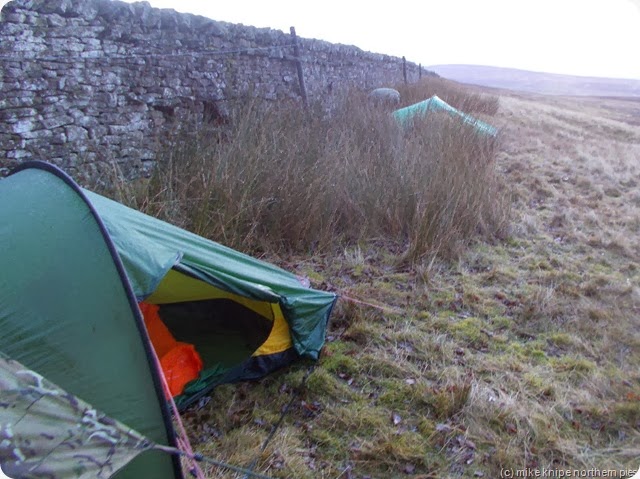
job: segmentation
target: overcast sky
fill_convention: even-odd
[[[353,0],[325,0],[310,2],[287,0],[149,0],[151,6],[198,14],[217,20],[289,31],[289,26],[295,26],[299,36],[355,45],[365,50],[399,56],[424,66],[443,64],[468,64],[500,66],[555,73],[640,79],[640,0],[427,0],[415,1],[399,0],[376,3],[378,7],[365,6]]]
[[[640,0],[433,0],[411,1],[399,0],[376,3],[379,7],[365,7],[362,2],[346,0],[326,0],[310,2],[287,0],[148,0],[152,6],[199,14],[217,20],[278,29],[288,32],[290,26],[295,26],[299,36],[322,39],[337,43],[352,44],[366,50],[400,56],[425,66],[441,64],[474,64],[500,66],[557,73],[640,79]]]

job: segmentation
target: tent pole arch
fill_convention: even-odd
[[[95,377],[85,378],[96,383],[96,391],[109,391],[109,377],[117,377],[118,370],[111,375],[100,376],[109,366],[99,365],[107,358],[91,358],[90,344],[98,345],[95,351],[101,351],[108,346],[100,343],[102,337],[116,337],[121,333],[126,339],[113,345],[115,357],[121,363],[130,355],[143,359],[146,364],[136,363],[134,375],[140,373],[145,383],[134,387],[152,389],[153,397],[131,395],[141,401],[152,401],[144,406],[154,411],[146,413],[147,428],[153,429],[156,441],[176,445],[170,414],[166,404],[148,338],[123,264],[99,215],[80,187],[66,174],[52,164],[38,161],[23,163],[0,183],[1,220],[7,227],[0,230],[0,242],[11,245],[13,250],[0,258],[4,276],[11,274],[20,279],[13,285],[9,279],[2,287],[0,305],[11,300],[12,307],[0,312],[0,326],[18,334],[12,339],[19,344],[29,344],[29,351],[19,351],[9,338],[0,341],[0,350],[13,352],[25,360],[54,369],[53,373],[78,386],[82,378],[71,377],[75,372],[90,375],[95,370]],[[155,466],[166,461],[169,470],[161,468],[163,477],[182,478],[179,459],[151,461]],[[108,282],[109,288],[105,291],[83,289],[83,279],[89,286]],[[114,330],[108,323],[110,317],[127,328],[128,333]],[[47,365],[46,351],[57,353]],[[112,402],[117,410],[126,410],[127,405]],[[98,398],[91,403],[103,403],[114,398]],[[86,361],[78,357],[80,350],[87,352]],[[44,326],[41,334],[35,329],[39,323]],[[119,473],[116,478],[136,477]],[[67,317],[76,310],[78,319]],[[24,337],[31,330],[35,338]],[[35,319],[33,327],[28,324],[28,319]],[[65,337],[65,330],[73,333]],[[47,327],[53,334],[46,335]],[[149,458],[138,462],[149,463]],[[24,245],[18,243],[27,238]],[[117,387],[128,387],[128,383]],[[60,277],[66,271],[68,276]]]

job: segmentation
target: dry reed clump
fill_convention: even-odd
[[[488,236],[500,233],[504,224],[505,209],[499,182],[494,172],[494,141],[476,135],[472,128],[442,115],[418,121],[410,131],[401,131],[388,112],[366,104],[366,97],[354,94],[328,115],[319,106],[307,112],[295,105],[267,104],[254,101],[235,108],[226,126],[202,125],[194,129],[183,128],[161,153],[156,171],[143,189],[118,196],[149,213],[232,247],[254,252],[296,251],[301,252],[326,251],[372,238],[390,240],[406,249],[406,260],[413,261],[435,252],[454,254],[459,245],[479,233]]]

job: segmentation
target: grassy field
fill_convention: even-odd
[[[429,137],[431,141],[409,140],[431,164],[414,164],[415,150],[403,157],[388,135],[389,126],[365,120],[352,130],[346,117],[338,120],[342,137],[330,128],[310,141],[300,129],[295,139],[270,137],[266,129],[251,151],[273,151],[273,157],[293,166],[296,158],[321,150],[330,138],[336,141],[330,164],[345,164],[329,181],[341,182],[318,202],[304,201],[322,221],[305,229],[297,222],[295,197],[288,206],[283,196],[277,218],[268,208],[250,213],[265,222],[209,235],[266,258],[309,279],[314,287],[336,291],[343,296],[332,318],[327,345],[318,364],[301,363],[256,382],[218,387],[204,407],[187,411],[184,417],[195,449],[243,468],[255,462],[255,470],[276,478],[500,477],[501,468],[637,469],[640,456],[640,104],[634,100],[555,97],[506,93],[497,100],[483,96],[467,97],[466,110],[501,128],[499,141],[488,150],[465,135],[466,147],[455,146],[456,127],[438,124],[442,134]],[[205,177],[202,186],[179,187],[185,179],[175,179],[168,190],[166,178],[133,202],[162,217],[172,198],[208,188]],[[460,204],[443,218],[408,200],[423,195],[436,205]],[[225,219],[205,211],[199,217],[208,225],[238,221],[240,210]],[[371,196],[368,183],[376,183],[378,191],[395,192],[381,203]],[[264,246],[278,221],[286,222],[285,233],[273,233],[275,248]],[[205,471],[210,478],[244,477],[211,467]],[[263,443],[287,406],[287,415],[264,450]],[[302,172],[282,179],[282,185],[299,185]],[[199,231],[193,215],[186,226]],[[378,307],[352,302],[349,298],[361,299]],[[326,149],[313,160],[327,161]],[[412,175],[400,176],[402,168],[411,168]],[[341,209],[348,197],[353,210]],[[325,128],[319,119],[310,128]],[[429,93],[447,85],[431,85]],[[406,98],[420,93],[404,91]]]

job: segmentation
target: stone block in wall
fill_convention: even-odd
[[[2,146],[3,150],[10,150],[18,148],[21,146],[21,140],[19,136],[4,133],[0,133],[0,143]],[[3,154],[0,152],[0,156]]]
[[[101,125],[96,126],[87,128],[90,139],[95,140],[102,141],[104,137],[108,135],[109,131],[108,127]]]
[[[43,127],[48,129],[52,129],[64,126],[70,125],[74,122],[73,118],[65,114],[44,118],[40,122]]]
[[[6,14],[3,10],[1,21],[3,22],[20,24],[25,22],[26,18],[24,14],[18,12],[14,12],[8,11]],[[11,7],[7,6],[4,8],[7,9]]]
[[[53,14],[47,16],[46,20],[47,20],[48,27],[54,28],[58,28],[63,27],[67,25],[67,19],[62,16],[55,13],[51,13]]]
[[[120,149],[119,153],[121,158],[141,158],[142,156],[142,149],[134,147],[125,147]]]
[[[119,136],[123,137],[131,134],[132,133],[130,124],[125,124],[121,125],[110,125],[108,126],[109,134],[112,135]]]
[[[87,129],[98,126],[99,124],[98,120],[96,117],[84,115],[82,111],[77,111],[78,115],[74,115],[74,123],[77,125]]]
[[[13,23],[2,21],[2,34],[10,36],[17,37],[23,34],[24,30],[24,21]]]
[[[39,11],[40,13],[49,14],[54,14],[66,16],[70,16],[75,15],[73,8],[73,0],[49,0],[48,2],[44,2]]]
[[[16,89],[18,89],[36,92],[44,91],[48,90],[49,84],[46,79],[39,77],[41,78],[26,78],[22,80],[18,85],[15,85]]]
[[[52,145],[65,145],[67,142],[67,137],[65,132],[64,129],[61,128],[53,130],[53,134],[49,140]]]
[[[34,118],[27,118],[25,119],[21,119],[14,122],[10,127],[10,131],[16,134],[21,135],[25,134],[34,130],[37,128],[37,124]]]
[[[9,79],[19,79],[23,78],[24,74],[24,68],[21,67],[19,63],[14,66],[8,66],[3,69],[1,74],[5,77]]]
[[[8,159],[21,160],[28,160],[32,159],[32,157],[31,153],[25,150],[21,149],[17,149],[15,150],[11,150],[6,152],[6,156]]]
[[[65,128],[65,132],[67,139],[67,141],[72,142],[82,142],[88,140],[88,131],[84,128],[79,126],[71,125],[66,127]]]
[[[34,108],[28,108],[9,108],[0,110],[0,121],[11,123],[14,123],[21,119],[30,119],[38,114],[38,111]]]
[[[34,130],[25,133],[20,136],[25,140],[25,146],[28,147],[29,145],[38,144],[38,142],[30,140],[49,140],[53,135],[53,131],[48,129],[42,129],[38,130]]]
[[[97,106],[99,108],[103,108],[108,109],[115,108],[118,104],[118,95],[114,93],[105,92],[101,92],[93,95],[92,101],[93,105]]]

